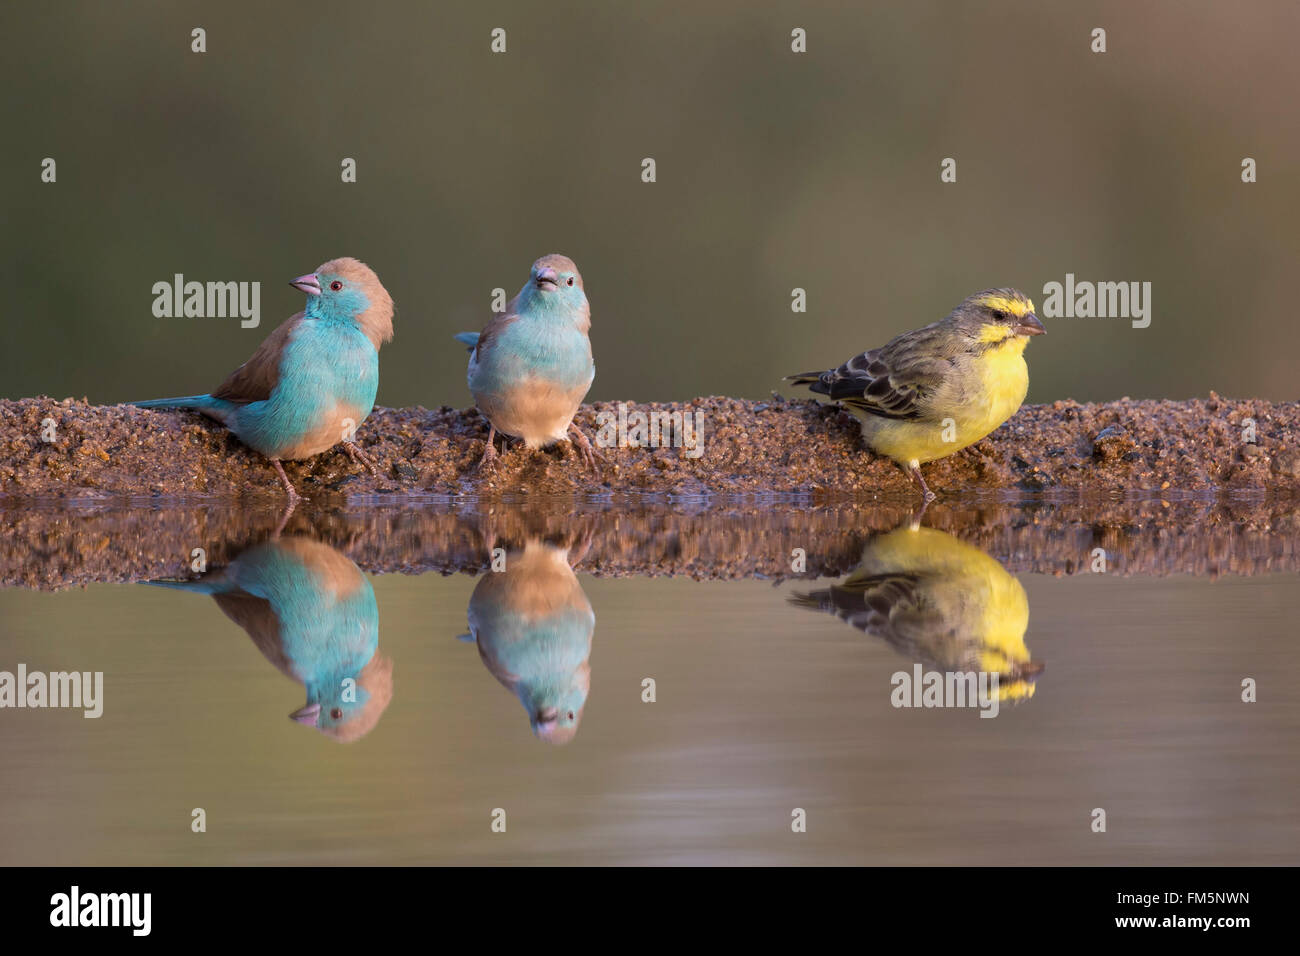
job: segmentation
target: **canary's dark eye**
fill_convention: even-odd
[[[341,709],[336,707],[331,710],[330,713],[331,718],[335,720],[341,719],[343,713]]]
[[[334,291],[340,291],[343,287],[343,283],[339,280],[335,280],[330,283],[330,288]]]
[[[1005,321],[1008,317],[1007,311],[1001,310],[993,310],[993,315],[996,320],[1001,321]]]
[[[572,286],[574,285],[574,280],[571,276],[567,281],[567,285],[571,287]]]

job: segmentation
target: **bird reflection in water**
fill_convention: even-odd
[[[595,614],[572,569],[584,555],[590,542],[584,541],[571,559],[569,550],[530,537],[522,550],[506,553],[504,570],[486,572],[472,592],[467,614],[470,632],[460,638],[476,643],[483,662],[496,679],[519,698],[537,738],[556,744],[568,743],[576,734],[591,686],[589,658],[595,622]]]
[[[1028,625],[1028,602],[1021,583],[988,554],[941,531],[919,527],[919,517],[893,531],[873,537],[865,547],[859,566],[842,582],[825,589],[795,594],[789,601],[796,606],[832,614],[867,633],[883,639],[905,657],[948,672],[998,674],[998,700],[1016,702],[1031,697],[1044,664],[1033,661],[1023,639]]]
[[[378,610],[371,584],[355,563],[333,547],[304,537],[271,540],[244,550],[228,565],[193,581],[156,581],[149,584],[211,595],[224,614],[246,631],[262,654],[282,673],[305,686],[307,703],[289,716],[341,742],[355,741],[373,729],[392,697],[392,661],[378,652]]]

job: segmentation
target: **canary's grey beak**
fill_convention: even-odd
[[[538,271],[536,278],[536,283],[539,288],[546,289],[554,290],[558,288],[558,273],[556,269],[548,267]]]
[[[1044,326],[1037,316],[1033,312],[1028,312],[1019,318],[1016,328],[1017,332],[1022,335],[1038,335],[1045,334],[1046,330]]]
[[[290,718],[300,723],[315,727],[321,708],[319,703],[310,703],[290,714]]]
[[[309,295],[321,295],[321,289],[319,281],[315,274],[308,274],[299,277],[291,281],[290,285]]]

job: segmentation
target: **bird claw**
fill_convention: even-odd
[[[570,443],[574,446],[584,464],[595,474],[599,473],[597,463],[598,459],[603,462],[604,458],[596,452],[584,432],[577,425],[570,423],[569,430],[574,437],[570,439]]]
[[[494,470],[497,454],[495,447],[496,430],[489,420],[489,430],[483,454],[474,471],[480,473]]]
[[[354,463],[359,463],[363,465],[369,470],[372,475],[378,476],[380,473],[378,468],[374,462],[370,457],[351,441],[344,441],[342,444],[347,454]]]
[[[924,479],[919,467],[908,466],[905,469],[909,475],[918,483],[923,494],[923,503],[928,505],[928,503],[934,500],[937,496],[928,486]]]
[[[482,456],[475,468],[475,472],[482,472],[494,470],[496,463],[497,453],[493,442],[489,440],[486,445]]]

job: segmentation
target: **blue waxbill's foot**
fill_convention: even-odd
[[[495,427],[490,424],[488,436],[483,454],[475,470],[480,472],[485,470],[489,470],[494,467],[496,458],[496,451],[494,443],[495,437]]]
[[[271,459],[271,462],[275,469],[282,485],[286,492],[291,509],[301,498],[288,478],[279,459]]]
[[[570,423],[569,431],[572,436],[571,442],[575,445],[584,464],[589,467],[593,474],[598,474],[597,462],[597,455],[585,433],[575,424]]]
[[[353,462],[362,464],[369,470],[372,475],[378,476],[380,473],[373,460],[352,441],[343,441],[343,445],[346,452]]]

